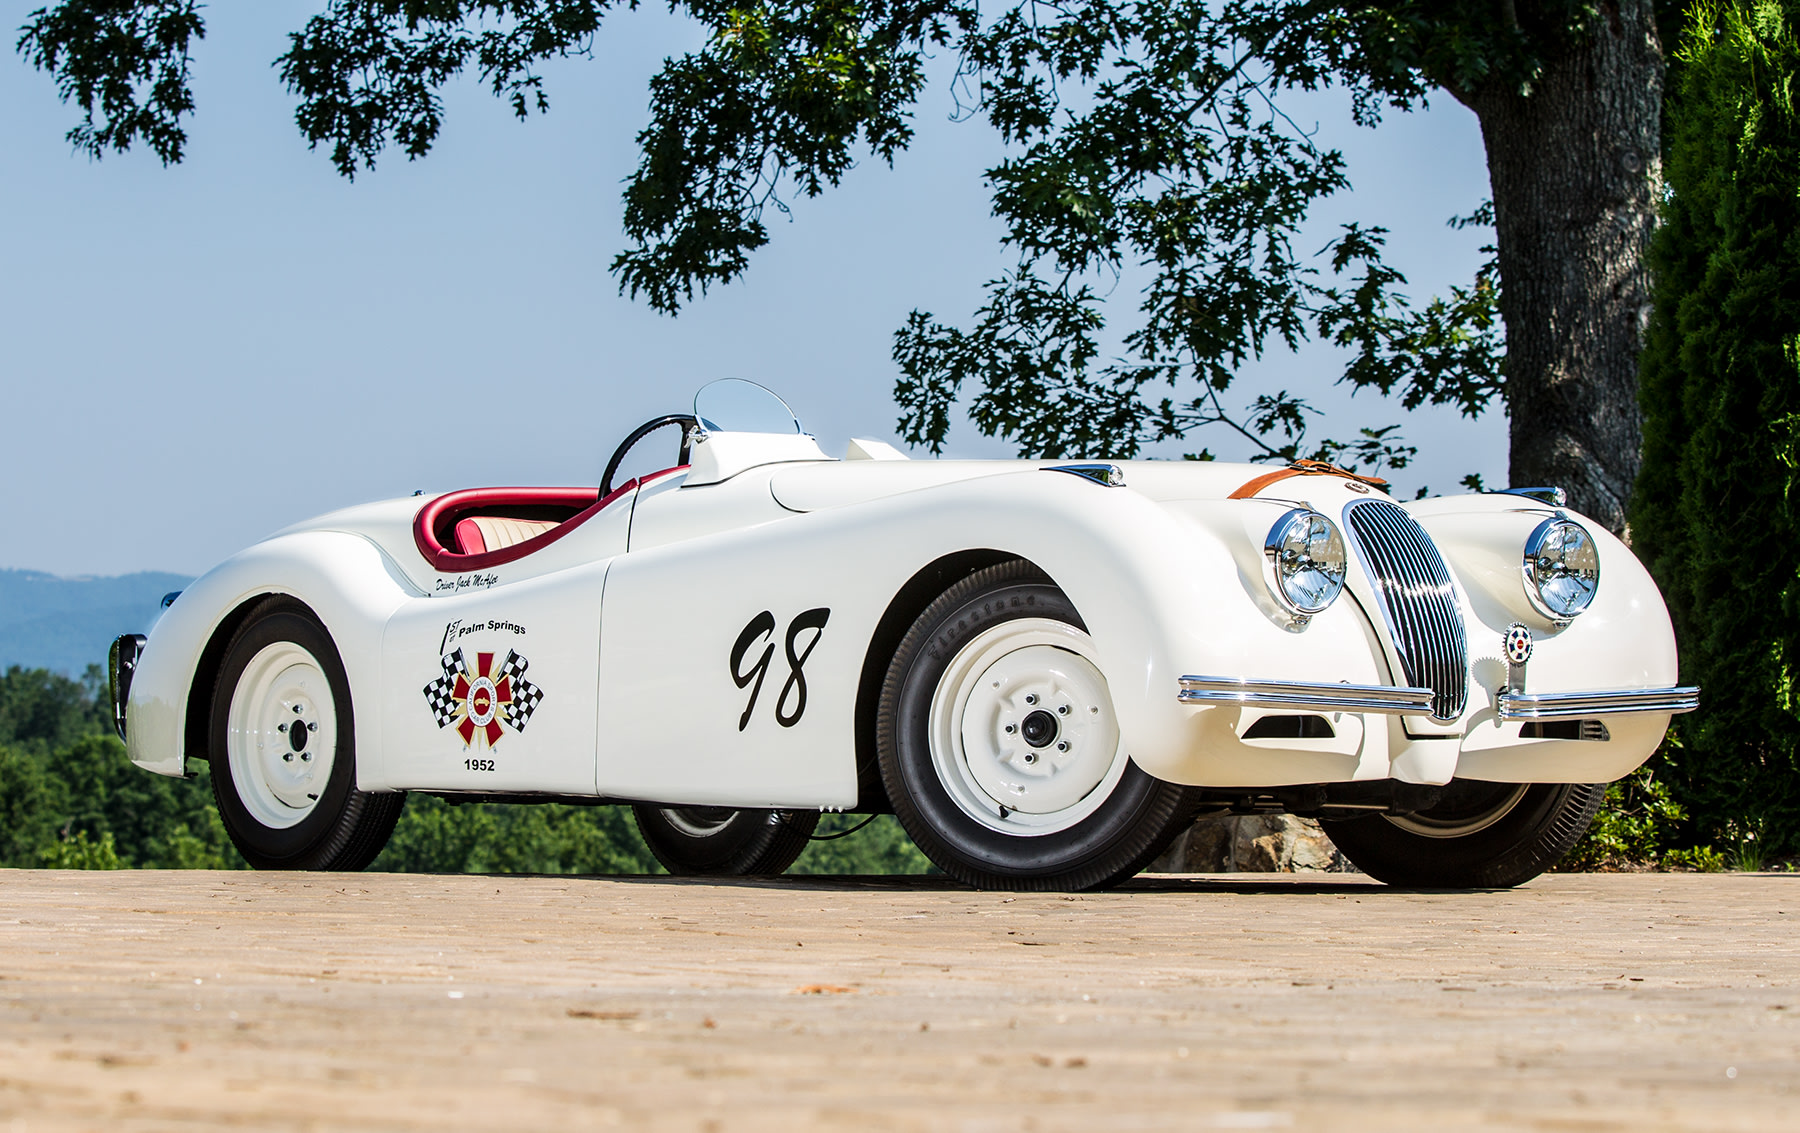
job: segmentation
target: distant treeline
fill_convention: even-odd
[[[111,728],[102,673],[95,665],[80,682],[42,669],[12,667],[0,676],[0,866],[27,868],[246,868],[218,818],[208,774],[178,779],[148,773],[132,765]],[[440,799],[413,795],[387,848],[370,868],[383,871],[578,874],[661,873],[625,807],[452,805]],[[884,816],[850,837],[814,843],[788,872],[802,874],[900,874],[929,872],[929,864],[891,816]],[[820,836],[846,829],[855,817],[827,814],[819,825]]]

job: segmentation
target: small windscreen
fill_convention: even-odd
[[[710,431],[795,434],[803,432],[794,414],[782,399],[761,385],[742,379],[730,378],[710,382],[695,395],[694,412],[702,427]]]

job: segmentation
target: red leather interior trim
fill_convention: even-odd
[[[422,507],[413,524],[416,545],[427,562],[440,572],[455,573],[486,569],[523,558],[555,542],[633,490],[674,473],[686,471],[689,465],[679,465],[623,484],[601,499],[596,488],[507,487],[466,489],[441,496]],[[497,550],[468,554],[460,553],[460,516],[506,507],[567,507],[581,509],[559,525],[531,539]],[[469,523],[477,536],[480,529]]]
[[[485,538],[480,527],[473,518],[459,520],[455,526],[455,536],[456,550],[462,554],[477,554],[487,552]]]
[[[485,569],[520,559],[558,540],[638,486],[634,479],[600,500],[596,488],[477,488],[448,493],[426,504],[416,516],[413,527],[416,545],[427,562],[440,571],[454,573]],[[461,515],[493,507],[574,507],[582,510],[552,529],[526,541],[495,551],[463,555],[445,544],[445,537],[455,540],[455,519]]]

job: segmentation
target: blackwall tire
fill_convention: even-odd
[[[250,865],[263,870],[362,870],[385,846],[404,805],[403,793],[367,793],[356,790],[354,711],[342,661],[328,633],[306,606],[289,598],[272,598],[255,607],[226,646],[213,691],[208,738],[212,784],[220,815],[229,837]]]
[[[633,808],[638,828],[652,854],[671,874],[697,876],[769,876],[782,874],[804,852],[818,820],[818,811],[742,809],[711,807],[664,807],[639,804]]]
[[[981,570],[950,587],[917,618],[891,661],[877,710],[877,750],[883,781],[898,817],[916,844],[945,874],[981,889],[1082,890],[1112,885],[1139,872],[1193,818],[1192,792],[1144,773],[1124,751],[1112,702],[1084,624],[1068,599],[1043,573],[1024,561],[1012,560]]]
[[[1510,888],[1536,877],[1560,861],[1587,830],[1604,799],[1607,784],[1501,784],[1454,779],[1443,801],[1432,809],[1405,816],[1375,814],[1345,820],[1322,819],[1321,826],[1338,849],[1362,871],[1390,885],[1415,888]]]

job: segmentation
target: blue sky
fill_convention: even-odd
[[[698,45],[694,29],[661,10],[619,14],[602,34],[594,57],[548,68],[552,113],[520,124],[472,78],[449,90],[447,126],[433,155],[416,163],[395,155],[351,184],[302,143],[271,62],[317,2],[262,0],[207,8],[208,37],[197,51],[188,161],[166,170],[145,152],[87,162],[62,139],[76,115],[13,53],[0,58],[0,225],[0,401],[11,490],[0,494],[0,565],[76,575],[155,569],[195,573],[256,538],[311,514],[369,499],[482,484],[595,482],[616,440],[643,418],[686,408],[696,387],[717,376],[749,377],[779,391],[831,452],[853,434],[895,440],[890,335],[913,307],[965,322],[987,280],[1009,264],[979,176],[996,152],[984,125],[949,122],[949,92],[939,81],[920,105],[918,141],[893,170],[869,160],[825,198],[798,202],[744,277],[670,320],[620,296],[606,266],[621,246],[619,193],[647,114],[647,80],[664,57]],[[1318,245],[1347,218],[1389,226],[1391,260],[1409,275],[1416,300],[1471,277],[1484,235],[1443,226],[1487,195],[1476,120],[1448,98],[1368,132],[1351,126],[1345,102],[1326,95],[1295,108],[1348,154],[1356,190],[1318,214]],[[1473,423],[1444,410],[1405,419],[1422,457],[1399,481],[1449,491],[1466,471],[1504,483],[1506,426],[1498,414]],[[1283,387],[1316,395],[1336,436],[1403,419],[1399,406],[1329,387],[1338,367],[1329,350],[1316,348],[1249,367],[1232,395]],[[953,433],[949,456],[1007,456],[1010,450],[965,426]],[[1248,452],[1217,431],[1187,444],[1239,458]]]

